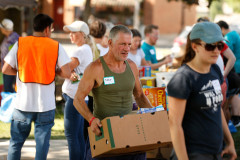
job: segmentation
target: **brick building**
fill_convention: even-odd
[[[134,8],[136,4],[136,1],[139,2],[139,20],[141,25],[154,24],[159,26],[160,34],[166,34],[179,33],[184,26],[188,25],[192,25],[196,20],[196,6],[185,6],[182,2],[178,1],[158,0],[91,0],[91,11],[93,15],[98,18],[113,22],[115,24],[119,24],[119,23],[133,27],[133,22]],[[55,30],[62,30],[63,25],[72,23],[74,20],[82,18],[84,11],[85,0],[39,0],[39,11],[47,14],[54,18],[55,22]]]

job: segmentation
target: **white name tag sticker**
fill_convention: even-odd
[[[108,85],[115,84],[115,80],[113,76],[109,77],[104,77],[104,85]]]
[[[151,49],[150,52],[153,56],[155,53],[154,49]]]
[[[219,80],[214,80],[213,79],[212,84],[214,88],[214,90],[219,90],[217,91],[221,90],[221,86],[219,82]]]

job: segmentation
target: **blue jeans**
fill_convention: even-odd
[[[84,118],[79,113],[76,109],[73,104],[73,99],[68,96],[68,95],[64,93],[63,96],[63,97],[65,100],[64,119],[65,136],[66,136],[68,144],[69,154],[69,159],[72,160],[83,160],[84,156],[85,143],[83,130],[84,126]]]
[[[34,122],[35,126],[34,137],[35,135],[36,147],[36,151],[35,160],[46,160],[50,144],[49,145],[49,141],[51,136],[51,128],[52,128],[54,124],[55,110],[51,110],[46,112],[25,112],[15,109],[14,109],[12,122],[11,123],[11,136],[10,143],[8,151],[8,155],[7,159],[10,160],[20,160],[21,156],[21,149],[31,130],[31,123]]]
[[[209,154],[195,153],[192,153],[188,154],[188,156],[189,160],[222,160],[221,154],[220,153],[218,154]],[[177,156],[174,149],[173,151],[172,149],[171,157],[170,155],[170,160],[178,160]]]
[[[13,86],[15,84],[16,80],[16,76],[12,75],[7,75],[3,74],[3,78],[4,90],[6,92],[13,92],[11,93],[15,92],[15,90]]]

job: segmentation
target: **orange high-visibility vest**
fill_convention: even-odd
[[[56,65],[58,57],[58,42],[51,39],[47,37],[39,37],[29,36],[27,37],[20,37],[18,43],[17,62],[18,60],[18,72],[20,81],[24,82],[25,83],[36,83],[43,84],[47,85],[52,83],[55,79],[55,75]]]

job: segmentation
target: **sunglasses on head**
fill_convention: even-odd
[[[207,44],[200,43],[196,43],[202,46],[204,46],[206,51],[214,51],[216,47],[217,47],[220,52],[224,47],[224,43],[222,42],[220,42],[216,44],[209,44],[205,43]]]

